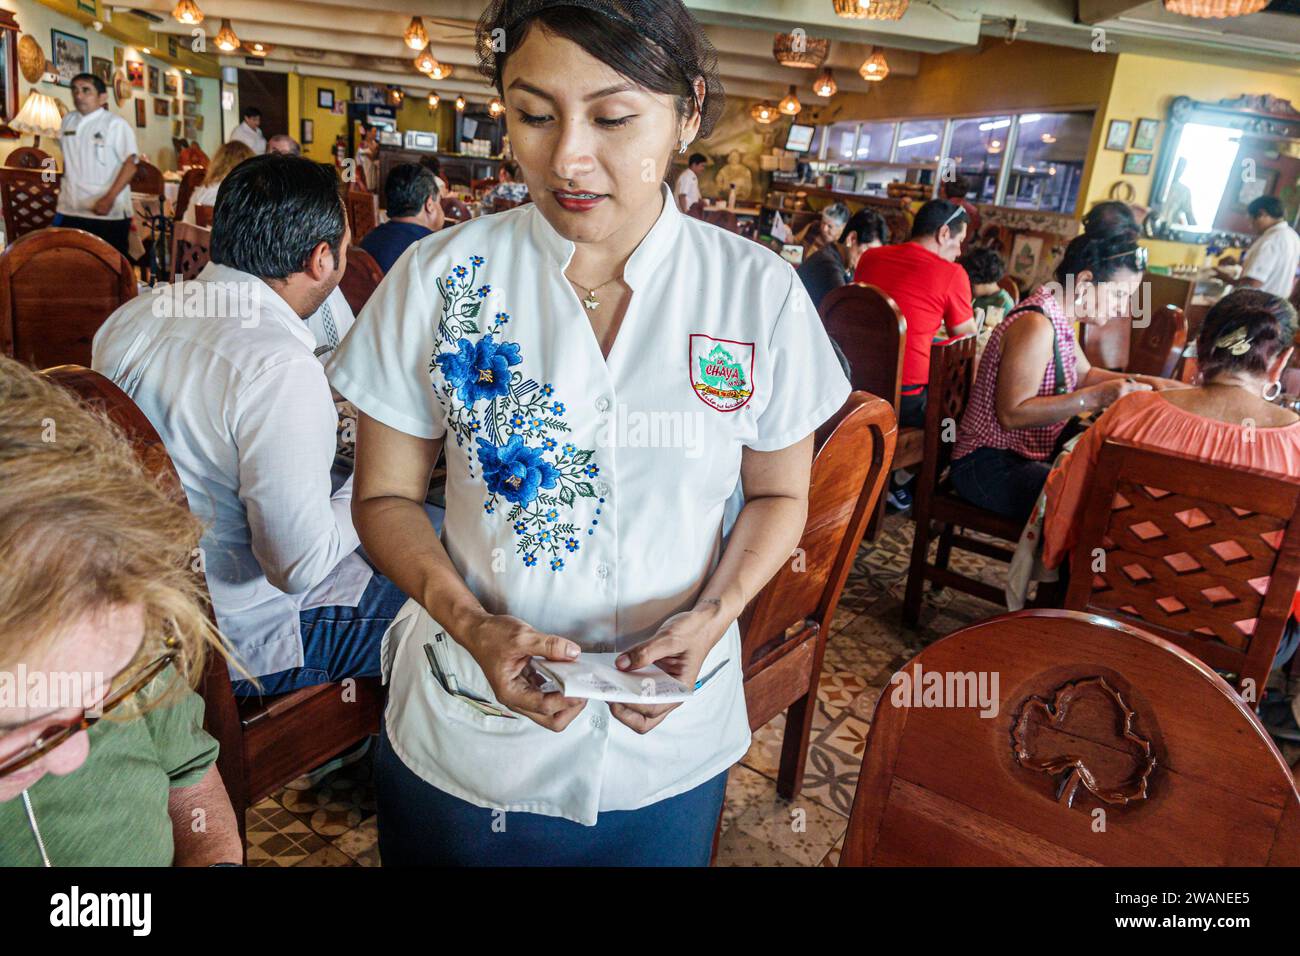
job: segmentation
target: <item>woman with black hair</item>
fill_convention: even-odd
[[[376,767],[381,856],[387,864],[707,864],[729,768],[749,746],[737,615],[795,549],[806,519],[813,431],[843,404],[850,390],[808,296],[789,265],[758,244],[682,214],[663,181],[671,154],[710,132],[722,109],[722,92],[706,35],[678,0],[531,2],[495,1],[479,21],[481,65],[504,99],[516,159],[534,202],[426,237],[396,262],[332,365],[335,385],[360,409],[354,508],[367,553],[413,597],[385,639],[389,699]],[[532,661],[542,658],[583,671],[605,664],[616,682],[653,665],[675,678],[686,699],[657,704],[651,696],[586,692],[544,678]],[[445,447],[447,514],[441,541],[421,508],[432,467]],[[744,502],[724,544],[724,511],[743,478]]]
[[[995,328],[983,352],[969,402],[961,422],[953,454],[952,479],[957,494],[979,506],[1019,521],[1028,518],[1046,479],[1065,426],[1074,416],[1101,410],[1127,393],[1179,384],[1147,376],[1132,376],[1092,367],[1074,335],[1075,322],[1098,326],[1128,313],[1145,266],[1145,250],[1137,245],[1136,234],[1126,229],[1111,230],[1098,226],[1071,241],[1056,272],[1056,279],[1032,293]]]

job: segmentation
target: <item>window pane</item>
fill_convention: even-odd
[[[829,144],[826,156],[827,161],[848,162],[853,160],[858,125],[856,121],[834,123],[828,128]]]
[[[895,127],[895,123],[862,123],[856,150],[856,159],[860,162],[888,162],[893,143]]]
[[[935,163],[939,161],[945,122],[942,120],[905,121],[900,125],[896,161],[902,163]]]
[[[1093,113],[1050,113],[1046,114],[1024,114],[1018,117],[1017,144],[1011,166],[1005,203],[1009,206],[1074,214],[1081,176],[1086,157],[1093,119]]]
[[[948,156],[953,160],[957,173],[969,184],[966,198],[974,202],[989,203],[994,201],[1000,172],[1005,154],[1008,137],[1013,120],[1008,115],[954,120]]]

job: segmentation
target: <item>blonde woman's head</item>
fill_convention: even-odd
[[[217,185],[226,177],[233,168],[245,160],[255,155],[252,149],[244,143],[239,141],[233,141],[223,144],[214,154],[203,181],[204,186]]]
[[[197,549],[202,529],[173,489],[147,474],[127,440],[104,416],[86,409],[72,393],[9,358],[0,355],[0,681],[42,688],[45,697],[0,695],[0,766],[52,729],[73,720],[169,649],[176,652],[174,690],[198,681],[208,649],[221,646],[208,617]],[[45,773],[69,773],[82,764],[89,746],[83,732],[30,765],[0,779],[0,801],[11,799]],[[98,675],[97,679],[66,680],[65,675]],[[151,700],[158,704],[172,695],[164,692]]]

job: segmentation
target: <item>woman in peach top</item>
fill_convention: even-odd
[[[1048,567],[1057,567],[1073,549],[1090,485],[1104,440],[1115,439],[1154,449],[1174,451],[1235,468],[1245,468],[1287,475],[1300,475],[1300,416],[1273,403],[1281,390],[1280,378],[1292,354],[1297,312],[1284,299],[1258,290],[1240,290],[1225,297],[1208,312],[1197,342],[1202,381],[1194,388],[1134,393],[1117,400],[1082,437],[1071,454],[1048,477],[1042,562]]]

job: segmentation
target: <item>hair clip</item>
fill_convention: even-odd
[[[1214,350],[1226,349],[1234,356],[1240,356],[1248,352],[1253,343],[1253,339],[1249,338],[1245,326],[1239,326],[1220,337],[1215,341]]]

